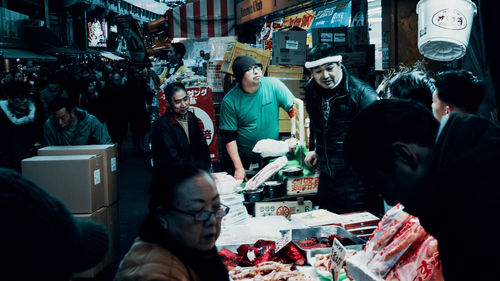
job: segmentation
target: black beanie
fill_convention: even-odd
[[[233,73],[235,78],[238,82],[243,78],[244,74],[249,68],[250,67],[254,65],[258,65],[262,68],[262,64],[256,60],[256,59],[251,56],[245,55],[241,55],[237,57],[236,57],[233,63],[232,68]]]

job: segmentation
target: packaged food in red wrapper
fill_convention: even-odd
[[[387,274],[397,262],[413,244],[422,241],[427,234],[419,222],[418,218],[412,216],[395,236],[389,244],[385,246],[382,250],[378,251],[369,263],[368,268],[373,272],[384,278]]]
[[[443,281],[444,279],[442,273],[438,250],[437,251],[438,242],[435,238],[427,234],[425,238],[414,251],[408,252],[405,254],[387,276],[385,280],[392,281],[408,280],[423,281]]]
[[[355,280],[428,281],[437,281],[443,280],[437,247],[437,241],[424,230],[417,217],[412,216],[403,211],[403,206],[398,204],[386,213],[373,233],[363,250],[356,255],[346,261],[348,274]]]
[[[397,204],[386,213],[380,221],[377,227],[374,231],[372,235],[366,244],[365,249],[365,253],[373,253],[380,250],[388,244],[396,234],[406,223],[411,217],[408,213],[404,212],[403,209],[404,208],[401,204]]]

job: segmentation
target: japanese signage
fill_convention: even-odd
[[[313,23],[310,27],[311,29],[318,28],[328,28],[335,27],[350,26],[351,16],[351,0],[345,0],[343,1],[339,1],[327,6],[316,9],[316,12]]]
[[[207,64],[207,79],[208,87],[212,89],[213,92],[223,92],[224,89],[223,84],[223,74],[221,71],[221,69],[223,62],[222,60],[209,60]]]
[[[296,26],[301,28],[305,30],[308,30],[312,24],[315,16],[316,12],[312,10],[308,10],[294,15],[288,16],[283,19],[282,25],[283,27],[292,26]]]
[[[339,277],[342,266],[345,260],[346,254],[346,250],[342,244],[335,238],[334,237],[333,243],[330,254],[331,265],[330,270],[332,273],[333,277],[333,281],[337,281]]]
[[[315,174],[307,177],[287,178],[286,180],[287,190],[287,195],[304,194],[306,194],[317,193],[319,182],[319,174]]]
[[[308,212],[312,210],[312,200],[305,200],[302,205],[295,201],[268,202],[256,202],[254,211],[256,217],[269,216],[283,216],[287,218],[294,214]]]
[[[211,88],[207,87],[194,87],[192,88],[187,88],[187,90],[190,102],[190,109],[196,116],[200,120],[198,120],[208,145],[209,145],[210,155],[212,161],[219,161],[219,156],[217,142],[215,123],[215,115],[214,110],[213,97]]]
[[[107,22],[103,19],[90,19],[87,23],[87,28],[88,46],[91,47],[107,47],[108,31]]]
[[[241,0],[236,2],[236,12],[238,23],[239,24],[249,21],[282,9],[305,2],[305,0],[297,0],[293,1],[287,0],[276,0],[272,1],[262,0]]]

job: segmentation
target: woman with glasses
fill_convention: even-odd
[[[214,280],[229,280],[228,273],[219,256],[215,247],[215,242],[220,233],[222,218],[228,213],[229,208],[221,204],[214,180],[208,172],[189,166],[183,165],[167,170],[155,170],[150,192],[152,196],[149,205],[150,212],[146,215],[139,231],[139,236],[121,262],[115,277],[115,281],[140,280],[144,281],[153,280],[182,280],[191,281]]]

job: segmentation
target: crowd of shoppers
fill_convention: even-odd
[[[72,145],[117,143],[120,150],[124,138],[130,129],[137,153],[142,155],[147,154],[149,148],[147,138],[151,128],[151,105],[154,93],[149,71],[130,65],[115,66],[104,63],[100,60],[89,60],[76,63],[57,63],[43,66],[35,72],[25,70],[15,67],[0,75],[0,130],[5,137],[1,139],[0,156],[1,166],[20,170],[21,160],[34,155],[37,147],[48,145]]]

